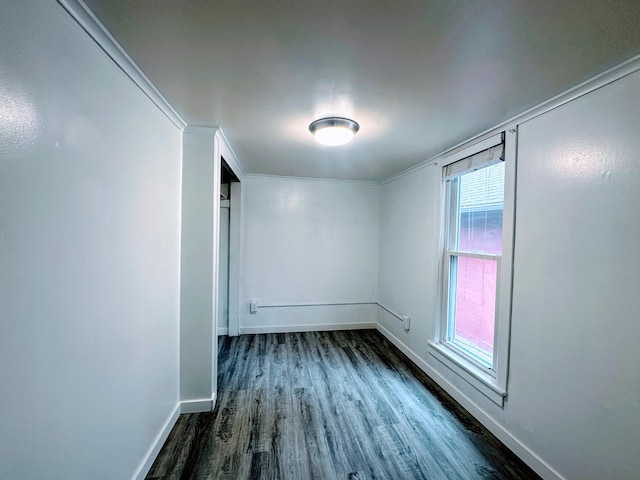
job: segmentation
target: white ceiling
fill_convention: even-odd
[[[197,125],[221,126],[247,172],[293,176],[369,180],[380,180],[416,164],[498,124],[620,62],[640,53],[640,2],[634,0],[325,0],[313,2],[306,0],[84,0],[91,9],[187,123]],[[316,143],[308,131],[309,122],[326,115],[350,116],[362,126],[352,143],[342,147],[323,147]]]

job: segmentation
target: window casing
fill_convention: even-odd
[[[429,353],[439,360],[500,406],[504,405],[507,383],[510,319],[515,186],[515,129],[506,134],[497,135],[465,150],[443,162],[443,201],[441,269],[442,298],[439,319],[434,341],[429,342]]]

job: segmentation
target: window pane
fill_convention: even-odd
[[[455,314],[450,340],[458,346],[485,363],[491,366],[493,362],[494,328],[496,296],[497,260],[481,259],[459,256],[452,258],[452,263],[458,264],[456,268],[452,268],[455,277],[452,281],[451,285],[455,300],[455,306],[451,309]]]
[[[478,252],[492,254],[501,254],[502,248],[502,221],[504,197],[504,162],[500,162],[491,166],[463,175],[459,179],[459,197],[457,219],[458,226],[456,248],[460,251]]]

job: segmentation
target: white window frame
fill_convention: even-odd
[[[443,174],[441,204],[441,259],[440,274],[441,302],[433,340],[428,342],[428,352],[435,358],[499,406],[503,407],[507,392],[510,340],[511,309],[515,212],[516,144],[517,131],[515,127],[484,140],[444,158],[438,165],[443,168],[499,144],[504,140],[504,157],[505,165],[502,240],[502,255],[491,255],[447,250],[450,216],[448,190]],[[449,319],[448,315],[449,301],[449,268],[452,256],[482,258],[497,260],[496,297],[496,311],[494,341],[493,364],[491,368],[467,354],[460,348],[452,344],[447,337]]]

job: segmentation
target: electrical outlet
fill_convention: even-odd
[[[257,313],[259,303],[257,299],[252,299],[250,302],[250,313]]]

